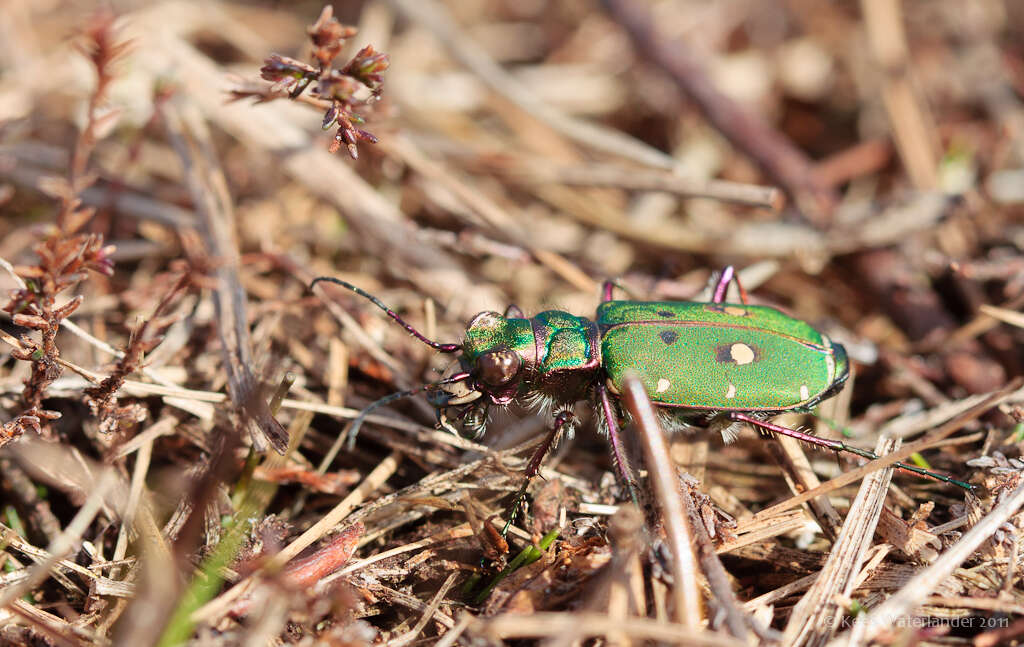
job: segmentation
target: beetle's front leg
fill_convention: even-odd
[[[561,433],[575,423],[576,418],[572,411],[566,409],[559,411],[555,414],[555,421],[551,430],[532,455],[525,471],[525,481],[515,497],[507,515],[507,520],[501,532],[502,536],[506,535],[514,521],[520,507],[525,499],[528,488],[532,482],[533,478],[539,474],[543,460]]]

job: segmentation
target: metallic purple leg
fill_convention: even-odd
[[[724,302],[728,287],[734,275],[734,270],[733,266],[726,266],[719,277],[711,299],[711,303],[720,303]]]
[[[602,383],[595,387],[599,396],[602,411],[608,431],[609,443],[611,448],[613,461],[620,481],[628,487],[633,502],[638,504],[636,485],[633,480],[626,455],[623,449],[618,422],[618,417],[609,397],[607,389]]]
[[[614,281],[607,280],[602,283],[602,302],[607,302],[613,300],[613,292],[615,285]]]
[[[730,412],[728,416],[730,420],[746,423],[770,433],[775,433],[793,438],[801,442],[838,452],[848,452],[872,460],[880,458],[876,453],[848,445],[842,441],[826,439],[761,420],[741,412]],[[929,471],[919,467],[899,462],[893,464],[898,469],[946,483],[950,483],[971,491],[973,486],[944,475]]]
[[[507,520],[501,532],[503,537],[507,534],[526,496],[528,488],[532,481],[539,473],[543,460],[565,427],[575,421],[575,416],[571,411],[566,410],[556,413],[554,427],[533,453],[525,471],[525,481],[515,497],[507,515]]]
[[[769,432],[791,437],[799,441],[834,451],[843,451],[849,448],[843,442],[819,437],[761,420],[741,412],[731,412],[727,415],[732,420],[746,423]]]
[[[555,422],[551,431],[542,443],[535,451],[526,469],[525,473],[527,480],[534,478],[539,472],[543,459],[550,450],[555,441],[566,426],[572,424],[575,420],[575,416],[571,411],[565,410],[557,413],[555,417]]]
[[[746,292],[739,280],[736,274],[733,266],[726,266],[723,270],[716,284],[711,301],[713,303],[723,303],[725,300],[729,283],[735,281],[740,294],[742,304],[746,305],[748,302],[748,297]]]

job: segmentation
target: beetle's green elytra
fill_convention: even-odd
[[[805,323],[770,307],[727,303],[717,304],[610,301],[600,305],[596,319],[601,332],[603,365],[611,391],[619,393],[624,375],[630,370],[641,376],[652,402],[661,406],[700,410],[777,412],[808,409],[833,394],[846,380],[849,368],[844,348]]]
[[[368,411],[400,398],[426,390],[441,427],[475,439],[486,431],[489,407],[521,402],[551,410],[555,423],[528,463],[526,483],[539,472],[542,459],[560,436],[575,425],[574,405],[581,400],[591,401],[599,415],[619,477],[637,497],[621,440],[622,410],[617,399],[627,372],[639,375],[653,403],[672,417],[693,426],[719,428],[728,441],[735,423],[747,423],[764,433],[785,435],[814,446],[876,459],[872,452],[771,423],[769,417],[784,412],[805,412],[842,390],[851,369],[844,347],[807,323],[768,306],[751,305],[732,267],[726,267],[716,281],[710,302],[646,302],[613,300],[613,283],[605,282],[595,320],[552,309],[528,319],[514,304],[503,313],[482,312],[470,320],[462,343],[440,343],[426,338],[375,297],[346,282],[327,277],[314,279],[338,284],[369,299],[414,336],[439,351],[458,355],[458,368],[443,380],[382,398],[364,409],[348,431],[351,444]],[[970,490],[970,484],[899,462],[895,467]],[[740,291],[740,303],[725,302],[726,291],[733,282]],[[525,484],[513,504],[513,513],[525,494]]]

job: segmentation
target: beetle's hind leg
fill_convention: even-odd
[[[525,481],[517,493],[509,509],[506,522],[501,532],[502,537],[507,535],[525,498],[529,487],[534,477],[538,475],[544,459],[562,433],[572,427],[576,420],[576,415],[570,410],[564,409],[555,413],[555,421],[551,430],[541,443],[534,451],[525,471]]]
[[[626,293],[627,298],[635,299],[636,298],[632,290],[616,281],[617,280],[604,280],[602,284],[601,292],[602,296],[601,301],[602,303],[615,300],[614,295],[614,290],[617,288]]]
[[[734,281],[739,291],[741,303],[745,305],[748,303],[748,296],[739,279],[733,266],[726,266],[722,271],[721,275],[719,276],[712,294],[711,303],[723,303],[725,300],[729,284]]]
[[[728,412],[728,418],[737,422],[744,422],[767,434],[778,434],[793,438],[804,443],[830,450],[837,452],[848,452],[870,460],[876,460],[881,457],[870,451],[848,445],[841,441],[824,438],[771,423],[742,412]],[[896,461],[893,466],[900,470],[942,482],[952,484],[969,491],[973,489],[972,485],[920,467]]]
[[[601,301],[604,302],[612,301],[614,297],[613,296],[614,289],[616,285],[615,281],[611,280],[605,280],[602,284],[602,296]]]

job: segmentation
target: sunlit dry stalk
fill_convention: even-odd
[[[700,626],[702,617],[701,600],[697,587],[697,562],[692,540],[693,532],[686,517],[682,515],[683,506],[675,471],[671,464],[664,434],[642,383],[633,375],[628,375],[624,384],[623,399],[639,430],[644,444],[644,455],[652,480],[652,487],[662,511],[668,541],[673,553],[673,588],[676,622],[686,628],[693,630]]]

